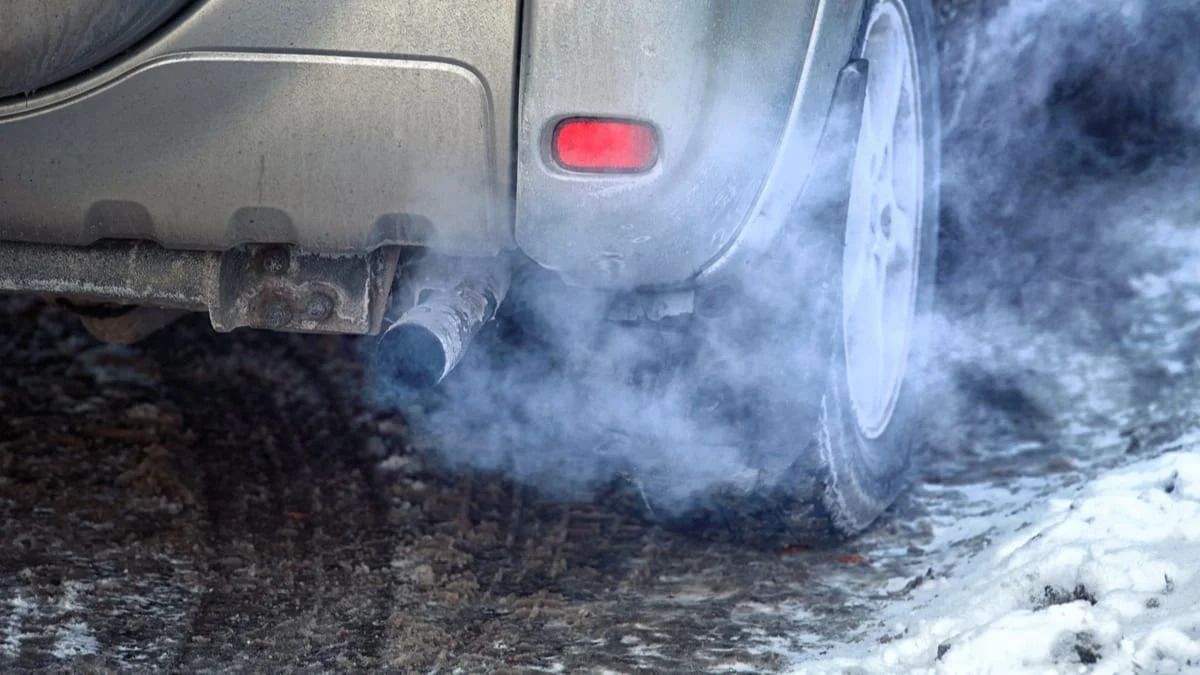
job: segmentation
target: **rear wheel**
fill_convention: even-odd
[[[821,463],[829,468],[829,487],[822,497],[835,525],[844,532],[863,528],[893,501],[902,486],[917,438],[920,397],[909,369],[918,317],[931,308],[936,263],[938,147],[936,66],[931,28],[932,12],[926,0],[877,0],[868,11],[863,32],[862,56],[869,64],[866,97],[853,171],[843,246],[840,297],[840,341],[835,338],[817,443]]]
[[[865,100],[852,165],[848,201],[843,194],[836,210],[822,206],[820,219],[783,235],[773,260],[756,272],[789,279],[801,307],[780,317],[778,290],[750,304],[773,317],[752,323],[775,327],[770,338],[757,337],[755,347],[778,357],[759,361],[779,364],[779,372],[765,374],[769,400],[753,433],[769,445],[761,450],[763,477],[753,490],[726,495],[714,513],[745,538],[773,541],[850,534],[865,528],[892,503],[905,484],[919,430],[920,399],[911,365],[917,350],[919,318],[931,309],[936,262],[939,157],[936,53],[932,30],[932,10],[928,0],[875,0],[866,7],[857,55],[868,62]],[[810,230],[835,217],[842,221],[827,240],[814,245]],[[747,279],[748,293],[775,280]]]

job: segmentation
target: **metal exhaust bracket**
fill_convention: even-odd
[[[147,241],[107,240],[85,247],[0,241],[0,291],[33,293],[80,302],[207,312],[215,329],[223,332],[245,327],[301,332],[373,334],[380,330],[399,254],[396,247],[384,247],[368,253],[328,254],[282,245],[247,245],[224,251],[197,251],[168,249]],[[122,326],[118,332],[133,337],[149,326]]]

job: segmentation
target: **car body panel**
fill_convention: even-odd
[[[87,77],[32,97],[9,98],[0,112],[0,239],[81,245],[112,237],[143,237],[177,249],[224,249],[248,242],[292,243],[312,250],[363,251],[389,244],[424,245],[462,255],[491,255],[511,245],[511,134],[518,7],[516,0],[429,0],[398,3],[387,0],[260,2],[256,0],[206,0],[136,52]]]
[[[704,264],[695,278],[696,284],[714,284],[741,274],[772,246],[780,229],[796,219],[796,206],[802,199],[810,205],[828,200],[830,191],[839,191],[847,187],[838,175],[821,175],[822,170],[836,171],[852,154],[860,117],[861,92],[844,92],[859,101],[849,101],[844,112],[833,109],[842,72],[853,59],[865,5],[865,0],[821,1],[783,136],[779,139],[769,171],[738,232],[718,254]],[[799,222],[797,226],[815,228],[841,227],[843,223]],[[818,157],[819,151],[838,153],[836,157]],[[831,119],[843,113],[843,119]],[[835,123],[841,129],[830,128]]]
[[[715,0],[597,0],[575,2],[528,0],[525,12],[517,141],[518,158],[516,240],[524,253],[579,284],[615,288],[669,286],[693,279],[739,238],[778,155],[783,137],[791,135],[796,151],[787,168],[795,184],[782,187],[793,201],[804,181],[827,115],[839,69],[848,62],[863,2],[764,0],[750,3]],[[564,171],[549,160],[547,132],[561,119],[575,115],[604,116],[648,121],[659,129],[659,162],[651,171],[636,175],[593,175]]]

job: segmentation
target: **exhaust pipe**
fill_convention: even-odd
[[[507,258],[474,259],[437,257],[431,256],[402,271],[392,302],[405,308],[395,320],[387,324],[379,339],[375,365],[383,375],[393,377],[413,388],[428,388],[440,383],[462,359],[471,341],[483,325],[494,317],[509,288],[511,273]]]

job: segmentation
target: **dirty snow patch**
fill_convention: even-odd
[[[880,617],[890,633],[879,643],[850,645],[834,649],[821,660],[795,663],[799,672],[856,672],[1001,673],[1073,667],[1098,673],[1179,672],[1200,668],[1200,496],[1200,453],[1176,452],[1109,472],[1083,487],[1066,487],[1008,520],[989,545],[956,566],[948,575],[925,583],[906,600],[883,609]]]
[[[7,602],[7,615],[0,633],[0,655],[10,658],[14,658],[19,654],[24,636],[21,629],[23,621],[32,612],[32,605],[19,595]]]
[[[60,659],[97,654],[99,650],[99,646],[89,627],[84,622],[75,620],[68,622],[59,627],[55,634],[55,640],[52,652],[54,656]]]

